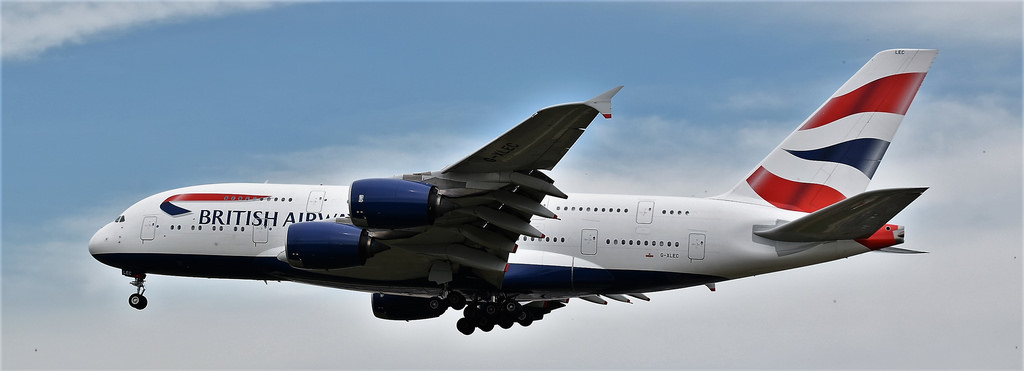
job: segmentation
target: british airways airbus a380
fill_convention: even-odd
[[[702,285],[714,289],[717,282],[820,263],[873,251],[914,252],[892,247],[904,241],[904,228],[888,221],[924,192],[925,188],[865,190],[937,54],[936,50],[895,49],[879,52],[748,174],[725,194],[705,199],[674,197],[583,194],[565,194],[542,170],[552,170],[598,114],[611,118],[611,100],[621,86],[587,101],[546,107],[477,151],[442,170],[355,181],[349,186],[254,184],[211,184],[174,189],[142,199],[100,230],[89,241],[89,251],[98,261],[121,269],[138,290],[128,298],[132,308],[145,309],[144,281],[148,274],[241,279],[290,281],[372,293],[372,309],[377,318],[411,320],[439,317],[449,308],[465,311],[456,328],[464,334],[517,324],[527,326],[575,297],[592,302],[649,300],[643,293]]]

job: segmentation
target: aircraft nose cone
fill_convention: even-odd
[[[110,234],[111,228],[109,224],[95,233],[89,241],[88,246],[89,253],[98,260],[103,261],[100,257],[100,255],[114,252],[118,243],[115,236],[111,233]]]

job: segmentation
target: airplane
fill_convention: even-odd
[[[139,311],[148,305],[144,284],[148,274],[231,279],[287,281],[371,293],[371,309],[377,318],[406,321],[437,318],[450,309],[463,312],[455,327],[462,333],[530,325],[574,298],[595,303],[649,301],[648,293],[703,285],[714,291],[719,282],[816,264],[869,252],[920,253],[895,247],[905,241],[905,227],[889,222],[928,188],[866,189],[937,54],[937,49],[890,49],[875,55],[729,191],[709,198],[563,193],[546,173],[560,161],[598,115],[611,119],[611,100],[621,85],[587,101],[545,107],[469,156],[440,170],[357,180],[349,186],[239,183],[199,185],[164,191],[140,200],[95,233],[88,244],[89,253],[98,261],[121,270],[136,288],[128,303]]]

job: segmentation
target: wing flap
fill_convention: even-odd
[[[790,242],[804,242],[861,239],[869,237],[881,228],[897,214],[920,196],[928,188],[899,188],[870,191],[865,192],[834,204],[793,221],[777,226],[754,230],[754,234],[771,240]]]

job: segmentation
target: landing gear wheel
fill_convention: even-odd
[[[523,311],[518,317],[515,321],[521,325],[521,326],[526,327],[532,324],[534,320],[533,315],[527,311]]]
[[[484,331],[488,331],[493,327],[495,323],[494,318],[483,313],[478,313],[474,320],[478,327],[482,329],[487,328],[489,329]]]
[[[447,295],[447,301],[449,306],[453,309],[458,310],[462,310],[466,305],[466,300],[465,296],[457,292],[453,291]]]
[[[431,310],[438,310],[442,305],[442,299],[441,299],[437,297],[433,297],[429,300],[428,305]]]
[[[138,294],[131,294],[128,300],[130,306],[136,309],[141,310],[145,308],[148,304],[148,300],[143,295],[136,293]]]
[[[471,335],[475,331],[476,327],[473,322],[473,321],[465,317],[458,320],[456,325],[458,330],[465,335]]]
[[[478,315],[479,315],[479,311],[476,305],[474,305],[476,304],[465,307],[465,308],[463,312],[464,313],[464,317],[475,321]]]
[[[515,322],[514,321],[511,317],[506,316],[502,316],[498,321],[498,326],[504,329],[508,329],[512,327],[513,326]]]
[[[496,304],[488,302],[483,305],[483,312],[488,316],[495,316],[498,312],[498,307]]]
[[[134,278],[130,285],[137,287],[137,292],[129,297],[129,305],[134,308],[140,310],[144,309],[148,305],[148,300],[143,295],[145,291],[144,282],[146,275],[145,273],[137,273],[126,270],[122,270],[123,275]]]
[[[482,331],[487,332],[491,331],[494,327],[494,323],[492,321],[488,321],[488,322],[479,326]]]
[[[521,312],[522,308],[521,304],[514,300],[509,299],[502,304],[502,308],[505,312],[514,316],[518,316]]]

